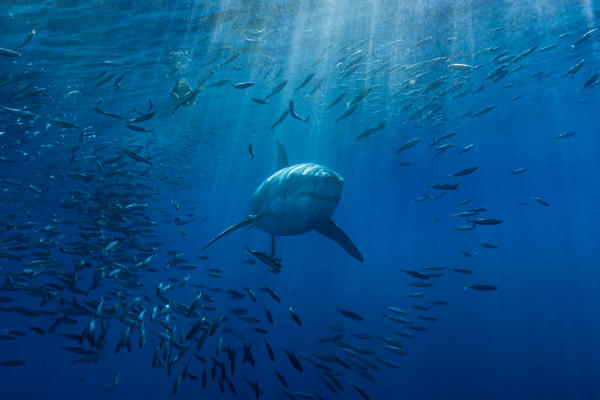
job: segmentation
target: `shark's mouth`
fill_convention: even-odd
[[[308,197],[312,199],[312,200],[321,201],[325,202],[326,201],[338,203],[341,197],[338,193],[338,195],[329,195],[316,193],[312,192],[306,192],[308,191],[304,192],[301,192],[296,195],[299,197]]]

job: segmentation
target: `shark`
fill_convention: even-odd
[[[313,163],[303,163],[289,166],[285,150],[278,140],[278,170],[261,183],[251,197],[248,216],[244,220],[229,227],[220,233],[204,246],[203,251],[224,236],[245,227],[258,229],[271,235],[271,255],[275,255],[275,237],[280,236],[293,236],[315,231],[329,238],[341,246],[346,252],[359,261],[363,263],[363,257],[358,249],[337,224],[332,220],[332,216],[340,200],[344,181],[341,175],[329,168]]]

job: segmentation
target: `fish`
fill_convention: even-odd
[[[383,346],[383,348],[395,354],[400,355],[407,355],[409,354],[405,351],[395,346],[394,346],[386,345],[388,346]]]
[[[470,222],[474,224],[483,225],[497,225],[502,223],[503,222],[501,219],[489,218],[481,218],[473,220],[468,220],[468,222]]]
[[[401,152],[411,148],[418,144],[421,140],[420,138],[414,138],[409,140],[404,143],[396,150],[396,154],[398,154]]]
[[[421,92],[421,96],[422,96],[437,88],[442,85],[444,81],[448,79],[449,77],[448,75],[444,75],[439,77],[432,82]]]
[[[496,249],[500,246],[490,243],[485,242],[483,243],[479,243],[478,245],[485,248],[492,249]]]
[[[0,361],[0,366],[11,367],[15,367],[22,366],[26,364],[26,361],[20,360],[6,360],[4,361]]]
[[[355,138],[355,142],[365,138],[369,136],[375,132],[380,130],[386,127],[388,123],[387,121],[383,121],[378,124],[372,127],[367,129],[360,134],[360,135]]]
[[[258,380],[257,379],[255,383],[253,383],[249,380],[246,378],[244,378],[245,380],[252,389],[254,393],[256,399],[259,399],[260,396],[264,394],[261,389],[260,389]]]
[[[442,154],[446,151],[453,147],[455,145],[447,143],[439,146],[434,149],[434,150],[437,154],[438,155]]]
[[[474,216],[478,214],[476,211],[466,211],[462,212],[451,214],[451,216],[464,218]]]
[[[255,292],[251,289],[247,288],[244,288],[244,289],[248,294],[251,299],[255,302],[257,301]]]
[[[265,292],[269,294],[276,302],[280,303],[281,301],[281,299],[279,295],[271,289],[267,287],[265,287],[261,289],[260,290]]]
[[[252,144],[249,144],[248,149],[249,154],[250,154],[252,159],[254,159],[253,147]]]
[[[363,319],[363,317],[356,313],[352,311],[344,309],[337,309],[337,313],[338,312],[347,318],[357,321],[362,321]]]
[[[404,310],[394,306],[391,306],[387,305],[386,308],[391,311],[397,314],[403,315],[406,316],[408,315],[408,312]]]
[[[563,133],[556,136],[551,139],[556,140],[568,138],[573,136],[577,133],[575,131],[571,131],[569,132]]]
[[[472,115],[472,118],[486,114],[493,110],[495,107],[495,105],[491,105],[486,107],[476,112]]]
[[[479,207],[477,208],[470,209],[467,211],[471,211],[477,213],[484,212],[488,210],[488,208],[486,207]]]
[[[291,306],[289,308],[289,312],[292,318],[297,325],[302,326],[302,323],[300,319]]]
[[[9,99],[12,100],[18,99],[18,95],[24,92],[33,86],[33,82],[29,82],[22,85],[18,88],[10,95]]]
[[[314,77],[314,73],[311,73],[307,75],[300,85],[296,88],[295,87],[295,92],[299,91],[301,89],[307,85],[312,79]]]
[[[251,101],[255,102],[255,103],[264,105],[269,104],[268,101],[262,99],[256,98],[251,98]]]
[[[358,107],[358,105],[355,105],[346,110],[346,112],[336,119],[336,123],[347,118],[355,112]]]
[[[456,182],[458,183],[450,184],[429,184],[428,187],[433,188],[439,190],[447,190],[445,191],[452,190],[456,190],[459,188],[460,182]]]
[[[32,331],[37,333],[41,335],[45,335],[46,333],[46,331],[39,327],[35,326],[31,326],[28,328]]]
[[[537,49],[537,45],[534,45],[516,56],[507,64],[511,65],[517,63],[521,61],[536,50]]]
[[[466,64],[456,63],[454,64],[449,64],[448,67],[449,69],[459,71],[472,71],[479,68],[481,66],[474,66]]]
[[[345,93],[343,93],[339,95],[333,102],[328,105],[328,108],[332,108],[333,107],[342,101],[345,96]]]
[[[49,120],[48,123],[52,125],[64,128],[71,129],[75,129],[79,128],[79,126],[75,124],[69,123],[64,121],[56,120]]]
[[[570,68],[562,77],[564,78],[568,76],[572,77],[571,78],[582,68],[585,63],[585,59],[583,59],[581,60]]]
[[[512,169],[511,174],[515,175],[523,173],[527,171],[527,168],[518,168],[513,170]]]
[[[599,28],[593,28],[589,30],[583,35],[574,43],[571,45],[571,49],[575,49],[590,38],[598,29]]]
[[[359,387],[352,383],[351,384],[353,387],[361,396],[362,397],[367,400],[371,400],[369,395],[363,390]]]
[[[105,61],[101,61],[97,64],[101,65],[110,66],[119,66],[123,65],[123,63],[119,61],[113,60],[103,60]]]
[[[126,73],[124,72],[123,72],[115,79],[113,83],[113,87],[116,89],[118,89],[120,88],[120,84],[124,77],[125,77]]]
[[[351,102],[347,103],[347,106],[351,106],[356,104],[360,102],[362,100],[367,97],[367,96],[372,90],[372,88],[370,87],[365,89],[356,96],[355,97]]]
[[[20,44],[15,47],[14,49],[15,51],[27,45],[32,39],[36,33],[36,30],[34,29],[30,31]]]
[[[293,352],[287,351],[289,350],[284,349],[285,352],[290,362],[295,369],[301,372],[303,372],[303,368],[301,364]]]
[[[87,77],[82,78],[85,84],[86,84],[91,81],[99,79],[106,75],[106,73],[109,71],[105,69],[105,70],[100,71],[98,74]]]
[[[136,161],[145,163],[151,166],[153,166],[153,164],[151,161],[144,157],[136,153],[126,149],[124,149],[123,152],[125,154],[131,158]]]
[[[149,112],[151,113],[142,114],[137,117],[128,120],[128,124],[143,122],[148,120],[155,116],[156,113],[154,112]]]
[[[290,114],[290,110],[288,107],[280,116],[271,127],[271,129],[273,129],[285,120],[285,118]]]
[[[425,279],[425,280],[430,278],[431,277],[427,274],[422,273],[418,271],[409,270],[401,269],[401,271],[415,278],[421,279]]]
[[[406,325],[411,324],[411,321],[405,318],[394,315],[390,315],[384,314],[383,317],[397,323],[404,324]]]
[[[227,65],[238,59],[237,58],[242,54],[240,52],[236,52],[225,60],[223,63],[218,64],[218,66],[222,66]]]
[[[4,106],[0,106],[3,110],[9,113],[22,118],[33,119],[37,117],[37,114],[31,112],[26,110],[18,109],[13,108]]]
[[[148,133],[153,131],[153,128],[146,128],[128,123],[128,124],[125,125],[125,127],[131,130],[138,132],[143,132]]]
[[[493,285],[485,284],[472,284],[470,285],[466,285],[464,288],[464,290],[471,289],[482,291],[492,291],[497,290],[497,287]]]
[[[254,86],[254,83],[252,82],[239,82],[241,83],[237,83],[233,84],[232,82],[232,87],[236,89],[245,89]]]
[[[475,225],[474,224],[472,225],[466,225],[460,226],[453,228],[453,230],[458,231],[471,231],[475,229]]]
[[[115,74],[111,74],[107,75],[98,81],[94,87],[95,88],[97,88],[103,85],[111,80],[115,77]]]
[[[324,78],[320,78],[315,84],[313,88],[309,94],[309,96],[312,96],[322,85],[324,81]]]
[[[287,382],[282,375],[278,370],[274,369],[274,371],[278,379],[282,385],[286,388],[288,388],[289,387]]]
[[[538,197],[534,197],[536,196],[532,197],[531,198],[531,199],[536,201],[541,204],[545,206],[550,206],[550,204],[546,201]]]
[[[99,108],[95,107],[91,109],[92,110],[112,118],[119,119],[123,119],[123,117],[116,114],[104,111]]]
[[[339,174],[332,170],[316,164],[305,163],[283,167],[268,178],[255,190],[250,202],[250,211],[248,217],[243,221],[231,226],[219,234],[204,246],[203,251],[222,237],[243,227],[254,227],[271,235],[272,239],[272,254],[274,254],[275,237],[302,234],[314,230],[334,241],[359,262],[364,261],[361,253],[344,232],[330,219],[340,199],[344,180]],[[280,203],[272,203],[276,199]],[[303,199],[300,203],[298,196]]]
[[[265,338],[264,341],[267,351],[268,354],[270,359],[274,362],[275,360],[275,358],[273,350],[271,346],[267,341]]]
[[[267,100],[271,97],[277,94],[286,86],[288,82],[287,80],[284,80],[278,84],[265,98],[265,100]]]
[[[271,267],[278,268],[278,269],[282,267],[281,261],[283,261],[279,258],[276,258],[268,255],[265,253],[249,249],[247,245],[245,245],[245,249],[247,253],[249,253],[255,257],[260,261]]]
[[[449,175],[449,177],[455,177],[468,175],[476,171],[479,167],[478,166],[474,166],[456,172]]]
[[[290,100],[289,103],[289,111],[293,118],[304,122],[308,122],[309,118],[310,117],[301,117],[295,113],[294,109],[294,105],[293,100]]]
[[[590,88],[600,84],[600,71],[597,71],[585,82],[583,88]]]
[[[450,270],[463,274],[472,274],[472,271],[468,269],[462,268],[453,268]]]
[[[390,361],[375,357],[375,359],[385,366],[395,369],[400,369],[401,367],[401,366],[397,364]]]
[[[474,57],[478,57],[479,56],[484,55],[498,51],[500,48],[499,46],[495,46],[493,47],[488,47],[476,52],[474,55]]]
[[[555,43],[548,45],[541,48],[540,51],[541,52],[546,52],[555,49],[557,46],[557,44]]]
[[[4,48],[0,48],[0,56],[11,57],[18,57],[22,54],[14,50]]]

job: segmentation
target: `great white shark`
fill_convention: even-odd
[[[271,235],[272,241],[272,256],[275,250],[275,237],[297,235],[309,232],[314,230],[338,243],[352,256],[361,262],[363,258],[359,250],[342,230],[333,222],[331,218],[340,200],[344,181],[342,177],[336,172],[323,166],[311,163],[305,163],[288,166],[287,157],[282,145],[277,141],[279,154],[278,161],[279,170],[266,179],[255,191],[251,198],[249,210],[249,214],[246,219],[226,229],[209,242],[203,249],[207,248],[220,238],[243,227],[254,227]]]

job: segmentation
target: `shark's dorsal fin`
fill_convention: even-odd
[[[287,155],[286,151],[284,147],[280,141],[276,139],[277,151],[277,170],[280,170],[289,166],[288,158]]]
[[[341,246],[352,256],[361,262],[363,262],[363,258],[360,252],[357,248],[343,231],[331,220],[329,222],[318,227],[316,230],[323,235],[331,239],[337,243]]]
[[[243,221],[233,225],[226,229],[218,235],[207,244],[203,247],[203,251],[216,241],[222,237],[243,227],[249,225],[253,223],[257,220],[263,216],[260,215],[250,215]]]

